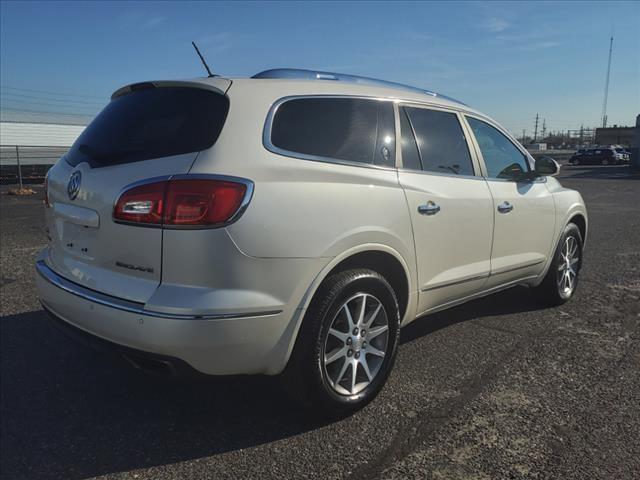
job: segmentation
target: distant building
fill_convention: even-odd
[[[528,145],[526,145],[526,149],[529,150],[546,150],[547,148],[547,144],[545,143],[532,143]]]
[[[634,133],[634,127],[624,127],[615,125],[612,127],[600,128],[596,128],[595,143],[599,145],[622,145],[629,146],[631,145]]]
[[[15,122],[0,122],[0,146],[41,147],[70,147],[86,127],[83,125],[72,125],[41,123]]]

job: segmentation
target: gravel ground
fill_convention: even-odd
[[[522,478],[629,479],[640,477],[640,176],[630,176],[627,167],[566,167],[561,178],[563,185],[580,190],[590,211],[590,231],[579,290],[570,304],[547,310],[537,305],[526,288],[516,288],[419,320],[403,330],[401,351],[387,387],[371,405],[349,418],[331,423],[317,418],[288,401],[275,378],[218,378],[210,381],[169,380],[140,374],[124,363],[74,344],[49,326],[35,296],[32,265],[35,254],[45,243],[40,200],[33,197],[0,196],[1,288],[1,473],[3,478],[53,479],[90,477],[152,479],[189,478],[316,478],[339,479],[399,478],[470,479]]]

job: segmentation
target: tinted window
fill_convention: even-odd
[[[474,175],[469,149],[457,116],[452,113],[426,109],[405,107],[404,109],[415,134],[419,155],[423,170],[442,173],[469,175]]]
[[[209,90],[181,87],[152,87],[119,96],[112,100],[98,115],[83,132],[70,150],[66,160],[74,166],[86,160],[93,167],[100,167],[200,151],[211,147],[217,139],[223,127],[230,103],[226,97]]]
[[[271,134],[271,142],[274,146],[287,151],[308,155],[362,163],[395,166],[395,134],[393,108],[393,103],[373,100],[348,98],[318,98],[293,99],[279,106],[273,119]]]
[[[469,123],[481,150],[487,170],[489,178],[494,178],[516,180],[520,178],[526,173],[530,171],[528,163],[523,153],[503,134],[495,128],[484,122],[473,118],[467,117]]]
[[[421,170],[423,166],[421,165],[414,134],[406,113],[405,109],[400,109],[401,135],[401,139],[402,159],[403,167],[408,169]]]

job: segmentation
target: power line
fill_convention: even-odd
[[[2,85],[0,88],[3,89],[22,91],[39,93],[48,94],[56,96],[67,96],[89,98],[104,99],[104,96],[82,94],[74,93],[56,92],[52,91],[31,89],[19,87],[10,86],[6,85]]]
[[[77,116],[90,117],[94,117],[95,115],[84,113],[68,113],[48,111],[11,108],[3,108],[2,111],[5,112],[22,112],[36,114],[53,115],[72,116],[79,117]]]
[[[13,93],[0,93],[1,96],[5,96],[25,98],[36,99],[47,101],[61,102],[70,103],[74,103],[90,105],[104,105],[106,102],[97,102],[77,100],[60,99],[54,98],[50,98],[33,95],[28,95]]]
[[[0,108],[4,108],[4,105],[8,102],[13,103],[18,105],[16,106],[22,106],[22,104],[35,105],[35,106],[44,105],[49,107],[53,106],[55,107],[64,108],[66,105],[55,104],[46,102],[42,102],[26,100],[5,99],[0,101]],[[82,105],[84,106],[76,105],[69,105],[68,107],[72,109],[88,109],[93,112],[96,112],[100,110],[100,107],[96,106]]]

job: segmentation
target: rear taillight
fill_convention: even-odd
[[[163,219],[164,201],[165,193],[168,182],[158,182],[145,184],[133,187],[121,194],[114,208],[113,218],[118,221],[146,224],[160,225]]]
[[[162,225],[169,228],[190,227],[209,227],[225,225],[235,217],[250,194],[251,182],[222,179],[206,179],[198,178],[192,179],[179,178],[171,180],[149,183],[133,187],[122,193],[115,205],[113,215],[115,221],[147,225]]]
[[[174,180],[169,182],[166,198],[166,205],[164,223],[168,225],[214,225],[227,222],[239,209],[246,192],[246,185],[242,183],[214,180]]]

